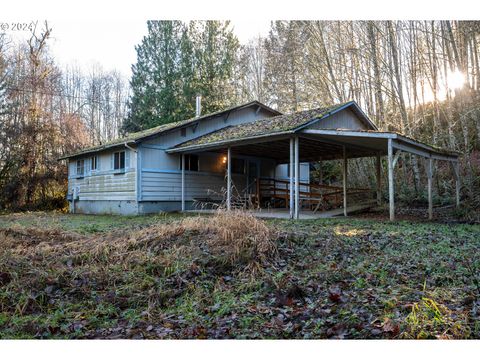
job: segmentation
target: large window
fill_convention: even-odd
[[[244,174],[245,172],[245,160],[243,159],[239,159],[233,158],[232,161],[232,165],[231,170],[233,174]]]
[[[185,170],[190,171],[199,171],[199,157],[196,155],[188,154],[186,155],[185,156]],[[181,156],[180,158],[180,170],[181,168]]]
[[[114,155],[114,170],[118,170],[125,169],[125,151],[121,151],[119,152],[115,152]]]
[[[85,160],[81,159],[83,160],[77,160],[76,165],[76,175],[83,176],[84,174],[84,168]]]
[[[92,156],[91,159],[91,170],[98,170],[98,157],[96,156]]]

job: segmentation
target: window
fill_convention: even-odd
[[[81,159],[83,160],[77,160],[76,165],[76,174],[80,176],[83,176],[84,174],[84,164],[85,160]]]
[[[232,173],[237,174],[244,174],[245,172],[245,161],[246,160],[233,158],[232,160],[232,164],[231,169]]]
[[[194,155],[189,154],[185,155],[185,170],[190,171],[199,171],[199,159],[197,155]],[[180,158],[180,170],[181,168],[181,156]]]
[[[119,152],[115,152],[114,155],[114,170],[126,169],[125,168],[125,151],[121,151]]]
[[[181,128],[181,135],[182,137],[186,137],[186,133],[187,129],[185,128]]]
[[[91,170],[98,170],[98,157],[96,156],[92,156],[91,159]]]

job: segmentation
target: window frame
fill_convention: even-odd
[[[124,150],[120,150],[122,151],[117,151],[113,153],[113,170],[117,172],[125,172],[126,164],[126,151]],[[123,155],[123,167],[121,166],[122,164],[122,153]],[[117,160],[117,156],[118,154],[118,158]],[[118,168],[117,166],[118,164]]]
[[[185,171],[199,172],[200,170],[200,159],[198,155],[194,154],[185,154]],[[180,155],[180,170],[182,170],[182,158]],[[192,171],[192,163],[194,164],[196,164],[196,169],[193,169]],[[192,158],[195,158],[196,156],[196,161],[194,161],[192,162]]]
[[[231,170],[232,174],[242,175],[246,174],[245,167],[246,163],[245,159],[237,158],[233,158],[231,159],[232,163]],[[240,172],[238,172],[235,165],[233,164],[236,164],[238,168],[240,163],[242,168]]]
[[[97,171],[98,169],[98,155],[92,155],[90,159],[90,171],[93,172]]]
[[[85,175],[85,159],[77,159],[76,162],[76,171],[75,173],[77,177],[84,177]],[[81,169],[81,172],[78,170]],[[82,164],[80,167],[80,163]]]

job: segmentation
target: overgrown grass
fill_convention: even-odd
[[[263,222],[241,213],[209,217],[173,215],[136,217],[72,215],[48,213],[30,213],[0,216],[0,338],[480,338],[480,251],[480,226],[464,224],[450,225],[426,222],[388,221],[348,218],[301,221],[274,220]]]

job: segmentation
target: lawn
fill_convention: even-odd
[[[26,213],[0,216],[0,338],[357,338],[480,338],[480,225],[406,221],[391,223],[381,218],[346,218],[295,221],[275,220],[263,222],[240,213],[224,216],[197,217],[176,214],[136,217],[71,215],[50,213]]]

